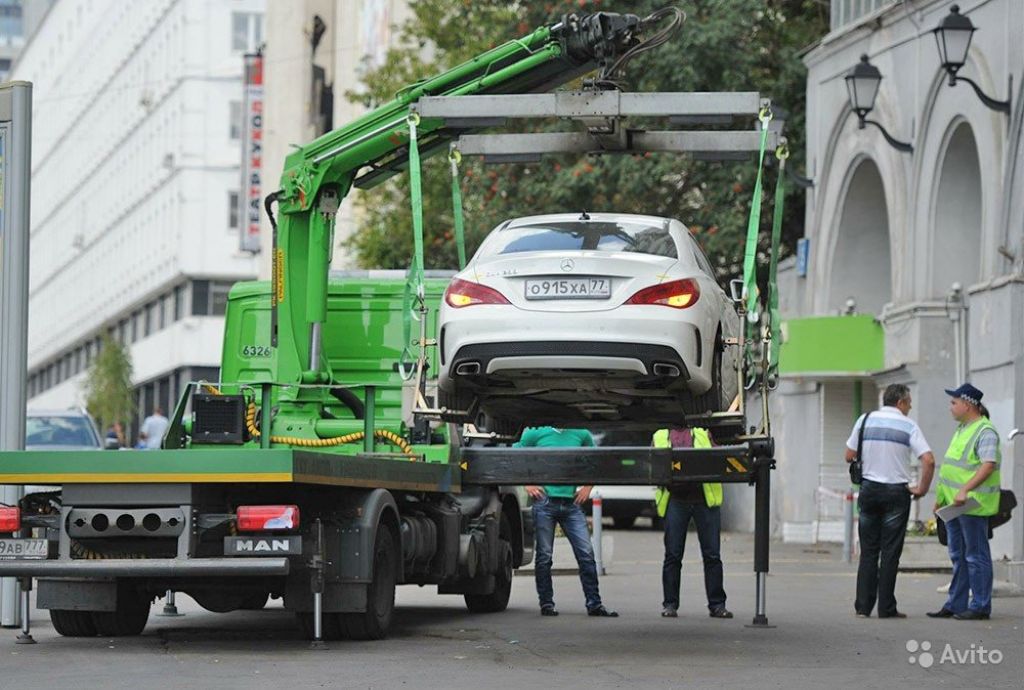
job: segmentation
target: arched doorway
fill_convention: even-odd
[[[940,165],[934,200],[934,233],[932,243],[932,266],[931,289],[933,297],[947,294],[953,282],[959,282],[964,288],[978,281],[980,274],[982,215],[981,176],[976,141],[970,126],[962,122],[953,132],[949,140]]]
[[[850,180],[842,206],[835,247],[830,269],[828,307],[833,313],[846,310],[848,300],[853,300],[858,313],[879,314],[883,305],[891,300],[891,262],[888,212],[882,179],[877,165],[869,159],[863,159],[857,163]]]

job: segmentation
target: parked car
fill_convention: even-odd
[[[105,447],[94,421],[86,411],[81,409],[67,409],[63,410],[28,410],[26,417],[26,450],[40,451],[101,450]],[[27,485],[25,489],[26,493],[34,493],[59,490],[59,486],[45,486]]]
[[[515,433],[521,426],[544,424],[649,429],[680,422],[684,414],[726,411],[737,394],[734,348],[723,345],[738,334],[739,323],[734,304],[719,285],[708,259],[680,220],[642,215],[584,213],[535,216],[505,221],[491,232],[465,269],[452,278],[440,310],[438,340],[440,349],[439,404],[449,409],[448,421],[471,421],[502,433]]]

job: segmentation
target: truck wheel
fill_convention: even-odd
[[[263,592],[249,595],[244,598],[239,608],[243,610],[262,610],[266,605],[270,597],[270,592]]]
[[[398,556],[393,535],[388,527],[382,524],[378,528],[374,546],[373,575],[367,594],[367,611],[359,613],[347,613],[339,614],[342,632],[347,637],[354,640],[374,640],[384,638],[388,633],[393,616],[397,576]]]
[[[109,612],[92,612],[92,619],[98,634],[105,637],[134,636],[142,633],[147,623],[151,605],[151,598],[142,593],[131,589],[126,588],[118,593],[117,607],[115,611]]]
[[[500,540],[500,563],[499,570],[495,575],[495,590],[489,594],[465,594],[464,597],[468,610],[475,613],[496,613],[506,610],[510,599],[513,575],[513,553],[511,543],[511,528],[508,518],[502,513],[499,530]]]
[[[629,529],[633,527],[637,516],[633,515],[628,515],[626,516],[617,516],[613,518],[613,524],[616,529]]]
[[[86,611],[58,610],[52,608],[49,613],[52,624],[58,634],[68,637],[96,637],[97,631],[92,616],[92,612]]]

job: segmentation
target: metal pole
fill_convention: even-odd
[[[173,590],[168,589],[165,594],[165,604],[162,611],[159,615],[163,617],[179,617],[184,615],[179,612],[176,606],[175,593]]]
[[[373,453],[375,449],[375,395],[376,387],[371,385],[364,386],[364,451],[367,453]]]
[[[602,549],[603,527],[603,501],[599,492],[592,495],[592,507],[593,527],[592,542],[597,571],[601,576],[606,574],[603,564]]]
[[[262,449],[270,448],[271,442],[272,418],[272,385],[269,383],[263,383],[261,387],[261,397],[260,444]]]
[[[29,234],[32,84],[27,82],[11,82],[0,87],[0,158],[2,165],[0,172],[0,199],[2,206],[0,213],[0,450],[24,450],[25,432],[28,308]],[[13,578],[4,578],[0,583],[0,625],[13,628],[19,624],[18,582]],[[17,506],[23,494],[22,486],[4,486],[0,491],[0,502]]]
[[[318,372],[319,368],[321,351],[321,340],[322,324],[318,322],[311,323],[310,334],[310,361],[309,366],[310,370]]]
[[[848,563],[852,562],[853,542],[854,515],[853,504],[853,491],[848,491],[844,497],[844,530],[843,553],[843,562]]]
[[[31,607],[30,594],[32,586],[32,578],[21,578],[22,598],[22,631],[16,639],[16,644],[37,644],[32,636],[30,630]]]
[[[769,625],[766,613],[766,578],[769,566],[770,478],[771,459],[767,458],[758,458],[755,488],[755,533],[754,566],[756,581],[755,615],[749,627],[765,628],[774,627]]]
[[[311,649],[325,649],[326,645],[323,639],[323,606],[322,595],[324,587],[324,571],[325,561],[323,527],[321,520],[317,517],[316,526],[317,547],[311,562],[312,569],[311,582],[313,593],[313,639],[311,643]]]

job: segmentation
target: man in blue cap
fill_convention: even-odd
[[[988,417],[988,412],[982,404],[983,392],[970,384],[963,384],[958,389],[945,391],[951,398],[951,414],[959,424],[941,465],[936,493],[936,509],[948,505],[963,506],[971,498],[978,505],[946,523],[948,548],[953,567],[953,574],[947,600],[941,609],[926,615],[935,618],[955,618],[959,620],[986,620],[990,617],[993,582],[993,571],[988,538],[989,517],[998,513],[1000,493],[1000,459],[999,436]]]

